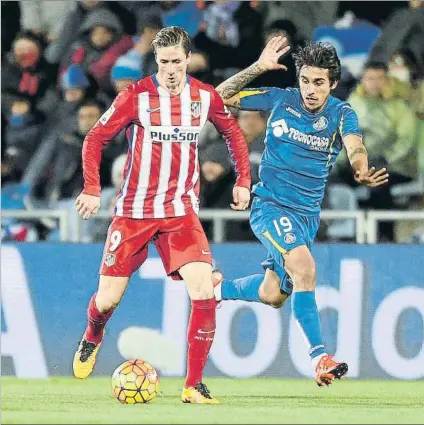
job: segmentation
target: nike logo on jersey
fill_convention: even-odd
[[[201,252],[202,254],[207,255],[211,253],[208,251],[206,251],[202,249]]]
[[[215,329],[210,331],[204,331],[203,329],[199,329],[198,332],[200,334],[207,334],[215,332]]]
[[[152,113],[160,110],[160,107],[156,107],[158,108],[149,109],[145,110],[148,112],[146,113]]]

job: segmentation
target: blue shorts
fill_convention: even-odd
[[[293,287],[290,279],[284,269],[284,262],[283,255],[297,246],[306,245],[310,250],[319,227],[320,221],[319,215],[310,216],[302,215],[290,208],[282,206],[270,201],[255,197],[252,203],[250,218],[250,225],[255,235],[268,250],[268,257],[262,264],[265,269],[269,268],[278,274],[281,280],[280,287],[283,292],[291,294]]]

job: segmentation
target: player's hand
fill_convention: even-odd
[[[358,170],[354,176],[355,181],[359,184],[363,184],[369,187],[376,187],[387,183],[389,175],[386,171],[386,168],[383,168],[375,172],[375,167],[372,167],[368,170],[362,172]]]
[[[234,186],[233,193],[233,199],[234,203],[230,205],[233,210],[245,210],[248,208],[250,200],[250,190],[247,188],[239,186]]]
[[[278,63],[279,58],[286,54],[290,49],[287,38],[280,36],[276,36],[271,38],[265,47],[260,56],[257,63],[260,67],[266,71],[273,70],[287,70],[286,66]]]
[[[100,197],[92,195],[82,193],[76,198],[75,203],[76,209],[81,217],[86,220],[93,214],[97,213],[100,207]]]

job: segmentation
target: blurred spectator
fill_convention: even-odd
[[[214,13],[209,14],[205,12],[204,18],[210,19],[203,21],[200,31],[193,39],[195,50],[202,52],[207,56],[209,66],[213,71],[213,76],[209,82],[214,85],[233,74],[238,70],[248,66],[258,58],[263,45],[263,21],[261,13],[253,6],[255,2],[236,2],[222,1],[209,5],[209,8],[213,7]],[[233,33],[238,33],[238,41],[236,45],[228,37]],[[225,20],[220,19],[223,14],[226,16]]]
[[[266,126],[266,119],[263,113],[256,111],[240,111],[237,120],[240,127],[243,132],[248,144],[251,169],[251,175],[252,185],[258,183],[259,179],[259,167],[261,158],[264,148],[264,141]]]
[[[209,183],[213,183],[230,174],[233,178],[233,166],[224,142],[219,134],[212,125],[207,125],[201,135],[201,140],[199,141],[200,149],[201,168],[204,179]],[[264,149],[264,139],[266,127],[266,120],[265,116],[262,112],[254,111],[238,111],[237,121],[246,139],[250,154],[251,172],[253,185],[259,181],[258,173],[260,158]],[[212,198],[208,201],[212,206],[215,202]]]
[[[298,34],[299,38],[307,40],[312,39],[312,34],[314,29],[319,26],[326,25],[332,25],[336,19],[338,6],[339,1],[304,1],[300,2],[280,1],[272,1],[266,2],[267,10],[265,16],[265,25],[269,27],[269,24],[277,19],[284,19],[292,22],[294,26],[298,29]]]
[[[346,100],[352,92],[356,86],[358,82],[356,78],[352,74],[347,67],[341,65],[341,77],[335,89],[332,90],[331,95],[341,100]]]
[[[212,138],[215,134],[215,139],[206,142],[206,146],[202,151],[200,155],[201,161],[201,173],[203,181],[201,185],[201,203],[204,208],[217,208],[228,209],[232,201],[232,192],[235,181],[235,176],[232,163],[225,144],[215,129],[214,133],[210,132],[208,137]],[[249,147],[252,179],[252,184],[259,182],[259,166],[261,157],[264,147],[264,134],[266,127],[266,121],[265,117],[261,112],[253,111],[239,111],[238,123],[244,134]],[[254,240],[255,238],[250,229],[248,222],[232,221],[228,221],[225,229],[226,240]],[[212,238],[210,223],[204,223],[205,230]]]
[[[10,51],[13,41],[21,29],[20,21],[21,15],[21,11],[20,2],[15,1],[5,2],[1,2],[1,40],[2,44],[1,49],[1,56],[3,60],[4,55]]]
[[[112,69],[111,76],[111,80],[114,87],[116,93],[120,92],[130,85],[134,83],[142,78],[142,71],[140,67],[139,59],[133,51],[129,51],[126,55],[120,57],[115,64]]]
[[[415,112],[418,118],[422,120],[424,119],[424,79],[419,77],[418,70],[418,64],[413,52],[406,48],[402,48],[395,52],[391,58],[388,67],[388,74],[398,82],[397,84],[399,93],[410,105]]]
[[[48,65],[43,56],[45,44],[43,39],[29,32],[21,32],[16,38],[13,43],[12,50],[6,57],[2,65],[1,81],[2,87],[2,111],[6,117],[10,117],[12,105],[15,99],[23,94],[27,94],[35,109],[45,113],[51,112],[50,108],[46,108],[42,101],[49,97],[49,88],[53,92],[52,81],[53,81],[52,68]]]
[[[335,22],[331,25],[320,26],[315,29],[313,33],[312,41],[317,42],[328,42],[334,45],[337,51],[342,67],[356,79],[360,79],[364,64],[367,62],[369,54],[374,44],[381,32],[380,28],[363,19],[359,19],[353,13],[349,11],[340,19]],[[346,78],[346,71],[342,81]]]
[[[46,201],[56,201],[60,199],[72,198],[76,197],[81,190],[83,184],[82,175],[82,147],[85,137],[101,116],[105,108],[105,106],[94,100],[89,99],[85,101],[79,106],[78,113],[78,126],[77,130],[64,132],[58,135],[57,147],[51,174],[46,187]]]
[[[357,113],[368,153],[371,158],[383,157],[389,169],[392,183],[397,174],[406,178],[412,178],[417,174],[416,153],[416,121],[412,110],[396,93],[396,87],[393,80],[387,74],[387,67],[383,64],[370,62],[366,66],[360,83],[348,100]]]
[[[132,83],[146,76],[153,74],[157,70],[157,66],[151,44],[158,31],[163,27],[160,16],[146,12],[146,16],[141,18],[139,24],[140,28],[139,35],[133,37],[134,47],[119,58],[112,69],[112,73],[111,78],[116,92],[119,92]]]
[[[107,92],[112,92],[112,87],[110,81],[110,73],[113,66],[119,56],[127,52],[134,45],[131,37],[123,34],[123,27],[116,15],[104,8],[94,9],[88,16],[86,20],[82,26],[79,40],[73,45],[70,52],[62,61],[62,73],[71,63],[81,65],[85,72],[91,74],[95,79],[101,88]]]
[[[202,9],[204,2],[186,1],[162,1],[158,2],[162,19],[165,26],[178,26],[184,28],[188,33],[190,37],[194,36],[198,30],[200,21],[201,21],[203,12]],[[201,7],[198,6],[202,3]]]
[[[45,118],[43,114],[35,109],[35,106],[28,93],[17,94],[13,101],[6,132],[3,142],[6,146],[6,156],[5,160],[9,167],[8,172],[8,176],[10,180],[17,181],[20,179],[31,157],[36,150],[40,141],[39,137],[43,130],[43,125]]]
[[[424,76],[424,6],[424,2],[420,1],[409,1],[409,8],[403,8],[395,11],[391,17],[382,29],[382,33],[376,42],[370,54],[369,60],[382,62],[387,64],[392,56],[394,52],[402,48],[407,48],[411,50],[417,59],[420,78]]]
[[[240,32],[237,23],[234,18],[234,15],[240,6],[240,1],[222,1],[220,2],[215,2],[208,7],[205,11],[203,17],[204,24],[207,37],[221,44],[236,47],[240,44]]]
[[[287,54],[280,61],[280,63],[286,66],[287,70],[268,71],[257,78],[248,86],[255,87],[276,87],[283,88],[295,86],[297,82],[294,60],[291,54]],[[265,38],[263,48],[267,44],[270,39],[275,36],[282,36],[287,38],[292,51],[295,51],[299,43],[297,35],[297,30],[291,22],[286,20],[278,20],[271,23],[264,33]]]
[[[127,3],[135,3],[139,4],[139,2],[96,1],[85,0],[77,2],[73,10],[67,16],[61,27],[59,34],[54,42],[50,44],[46,52],[46,58],[50,64],[59,64],[62,59],[69,51],[72,45],[78,40],[81,30],[81,28],[84,24],[87,17],[91,11],[102,9],[106,9],[113,13],[118,18],[124,29],[124,32],[131,35],[135,33],[135,16],[128,8]]]
[[[52,41],[56,39],[65,20],[68,15],[76,6],[76,1],[69,0],[65,1],[51,0],[27,0],[23,1],[20,1],[21,13],[21,25],[24,30],[28,30],[36,34],[43,35],[47,40]]]
[[[397,1],[395,0],[385,3],[383,8],[379,1],[355,1],[338,1],[338,9],[337,16],[341,17],[350,12],[360,19],[364,19],[380,27],[381,27],[382,23],[386,21],[394,11],[405,6],[409,3],[406,1]]]
[[[26,169],[22,178],[24,183],[29,184],[37,194],[40,189],[43,194],[45,187],[45,180],[48,179],[48,171],[57,148],[57,142],[61,135],[69,131],[73,131],[77,129],[77,112],[82,102],[95,96],[97,87],[93,85],[83,71],[79,65],[71,65],[61,78],[61,84],[62,98],[57,105],[55,113],[51,115],[44,129],[41,142],[31,159]]]
[[[358,115],[360,125],[368,152],[370,164],[377,168],[387,167],[390,175],[388,184],[372,189],[370,199],[360,205],[364,207],[368,207],[372,209],[390,209],[395,207],[394,202],[389,189],[395,184],[407,182],[416,177],[418,164],[417,157],[416,130],[417,122],[413,111],[402,98],[396,95],[396,87],[392,78],[387,75],[386,64],[369,62],[365,67],[361,82],[348,100]],[[379,229],[384,239],[392,241],[394,237],[392,223],[380,223]],[[344,160],[347,168],[347,160],[345,155]]]

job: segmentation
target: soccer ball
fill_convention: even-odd
[[[116,368],[112,376],[112,390],[117,399],[123,404],[147,403],[154,399],[157,395],[159,391],[159,375],[153,366],[142,360],[139,359],[135,360],[128,360]]]

